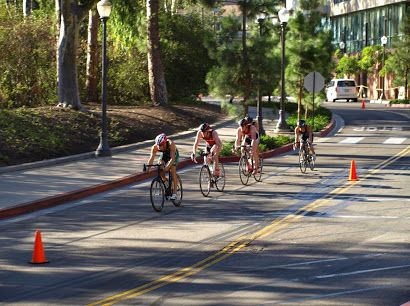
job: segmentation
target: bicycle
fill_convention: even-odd
[[[152,206],[155,211],[159,212],[163,209],[164,203],[164,199],[169,200],[173,192],[172,183],[172,176],[169,170],[168,173],[168,178],[164,182],[160,173],[162,164],[152,165],[147,166],[145,163],[143,166],[144,173],[148,167],[157,167],[158,171],[157,170],[157,175],[152,181],[150,189],[150,195]],[[175,206],[180,206],[183,196],[183,192],[182,181],[177,173],[177,197],[175,200],[171,200]]]
[[[203,165],[200,170],[199,177],[199,181],[201,193],[206,197],[208,196],[212,187],[215,186],[220,193],[224,190],[226,180],[225,176],[225,172],[223,164],[219,161],[219,168],[220,172],[219,176],[214,175],[211,163],[208,164],[207,156],[211,154],[209,153],[202,152],[198,154],[204,158]],[[197,161],[194,159],[195,163]]]
[[[301,140],[300,142],[299,159],[299,163],[300,169],[302,173],[306,173],[306,170],[308,163],[310,168],[313,172],[315,166],[315,162],[312,155],[310,151],[310,142],[306,140]],[[296,147],[296,143],[294,143],[294,150]]]
[[[259,182],[261,180],[263,165],[263,157],[261,153],[259,153],[258,159],[258,170],[256,174],[253,174],[254,164],[254,160],[250,145],[241,145],[236,148],[243,147],[245,152],[241,153],[241,157],[239,161],[239,169],[240,179],[243,185],[247,185],[249,178],[249,177],[253,175],[255,180]]]

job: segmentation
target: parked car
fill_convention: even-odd
[[[358,88],[354,79],[332,79],[329,83],[326,89],[327,101],[335,102],[336,100],[343,99],[350,100],[357,103],[358,97]]]

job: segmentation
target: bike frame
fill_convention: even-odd
[[[164,166],[160,164],[152,165],[145,165],[144,163],[144,171],[146,171],[146,168],[149,167],[157,167],[157,175],[156,177],[160,178],[160,180],[164,188],[165,192],[165,197],[168,201],[169,198],[172,194],[171,190],[172,186],[172,176],[169,170],[165,174],[165,178],[168,173],[168,183],[169,181],[168,187],[165,183],[165,181],[163,181],[161,174],[161,166]]]

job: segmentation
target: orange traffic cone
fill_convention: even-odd
[[[42,242],[41,236],[41,232],[40,231],[36,231],[35,241],[33,254],[32,261],[29,261],[29,263],[35,264],[50,263],[45,258]]]
[[[355,167],[355,163],[353,159],[351,162],[351,164],[350,175],[348,181],[356,181],[357,179],[356,171]]]
[[[365,100],[363,100],[362,103],[362,109],[365,109]]]

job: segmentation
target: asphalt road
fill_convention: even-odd
[[[410,109],[392,109],[379,105],[368,105],[364,111],[358,103],[325,103],[341,119],[337,121],[344,126],[332,137],[318,139],[315,148],[318,156],[315,171],[299,172],[296,151],[265,160],[262,183],[251,180],[247,187],[240,183],[237,164],[226,164],[227,182],[224,193],[213,190],[207,199],[200,194],[198,183],[199,166],[183,169],[179,173],[183,181],[184,197],[180,208],[167,201],[162,213],[152,210],[149,197],[149,181],[43,211],[10,221],[0,221],[0,305],[258,305],[287,303],[293,305],[399,305],[410,301],[410,254],[409,250],[410,214],[410,137]],[[33,252],[33,232],[41,229],[46,259],[51,263],[39,265],[28,264]],[[356,166],[358,181],[348,182],[352,159]]]

